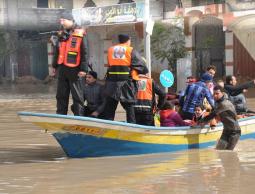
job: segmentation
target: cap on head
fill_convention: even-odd
[[[201,77],[201,81],[204,82],[209,82],[213,80],[213,77],[208,73],[204,73]]]
[[[93,78],[97,79],[97,73],[94,71],[90,71],[87,73],[93,77]]]
[[[118,37],[119,43],[126,43],[129,39],[130,41],[130,39],[129,35],[125,34],[119,34]]]

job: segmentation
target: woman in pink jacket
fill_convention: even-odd
[[[183,120],[179,113],[175,111],[175,107],[171,102],[167,101],[166,101],[163,107],[161,108],[160,113],[160,125],[166,127],[183,126],[189,126],[190,124],[190,123]]]

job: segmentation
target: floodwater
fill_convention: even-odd
[[[212,148],[200,150],[194,150],[172,153],[119,157],[107,157],[76,159],[67,158],[62,150],[53,137],[41,129],[29,123],[22,122],[17,116],[17,111],[27,111],[55,113],[55,106],[54,87],[31,85],[33,86],[21,86],[1,87],[0,92],[0,194],[10,193],[21,194],[25,193],[40,194],[78,194],[82,193],[89,194],[160,194],[177,193],[175,194],[206,193],[228,193],[235,194],[254,193],[255,187],[254,181],[255,173],[255,140],[247,140],[239,142],[235,151],[217,151]],[[249,99],[249,104],[255,108],[255,99]]]

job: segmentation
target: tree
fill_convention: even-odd
[[[176,26],[159,22],[156,22],[154,26],[153,33],[151,37],[151,48],[152,52],[156,58],[162,62],[166,60],[168,61],[168,65],[169,69],[170,70],[174,73],[176,73],[176,63],[178,58],[182,58],[185,57],[186,53],[185,44],[185,37],[182,29]]]

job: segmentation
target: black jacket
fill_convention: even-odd
[[[229,99],[234,105],[238,114],[244,113],[247,112],[248,108],[247,106],[246,99],[243,93],[243,90],[249,88],[254,87],[254,81],[250,81],[243,84],[236,86],[235,86],[228,84],[225,85],[225,91],[227,92]]]
[[[158,95],[158,99],[157,108],[160,109],[161,109],[165,102],[166,98],[166,94],[164,90],[164,89],[161,88],[157,83],[153,81],[153,87],[154,97],[156,93]],[[155,100],[154,98],[154,102],[155,104]]]
[[[88,85],[90,84],[86,84],[83,89],[83,93],[85,102],[85,107],[86,105],[89,109],[90,110],[94,112],[95,111],[97,111],[99,114],[103,112],[105,104],[105,98],[103,92],[103,85],[100,84],[96,82],[95,83]]]
[[[241,130],[237,120],[237,116],[234,105],[228,100],[223,97],[220,100],[216,101],[215,108],[209,115],[203,118],[200,122],[207,122],[217,116],[219,117],[223,125],[223,130],[226,131],[239,131]]]
[[[115,100],[123,102],[131,103],[135,103],[136,95],[136,88],[134,80],[133,81],[131,77],[127,80],[119,80],[111,81],[106,78],[105,91],[105,95],[115,99]],[[144,74],[148,73],[148,70],[146,66],[145,62],[141,57],[139,53],[133,49],[131,55],[131,64],[130,69],[133,70],[131,69],[138,70],[136,71],[140,74]]]
[[[243,90],[249,88],[254,87],[255,85],[254,86],[254,81],[249,81],[249,82],[236,86],[231,85],[229,84],[225,84],[225,86],[224,87],[226,91],[229,96],[235,96],[241,93],[243,93]]]
[[[80,63],[79,67],[78,67],[80,71],[88,72],[88,54],[87,37],[85,36],[83,36],[83,39],[80,50],[81,52],[81,56]],[[58,39],[56,43],[54,44],[53,45],[53,59],[52,66],[53,68],[57,68],[60,64],[57,63],[58,59],[59,51],[59,43],[61,38],[59,36]],[[68,30],[70,31],[65,31],[70,34],[72,33],[72,30]],[[76,25],[75,28],[77,27]]]

